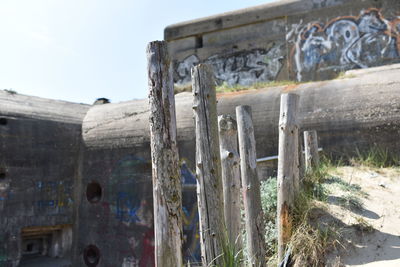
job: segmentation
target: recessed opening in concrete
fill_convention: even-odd
[[[203,40],[202,36],[196,36],[195,41],[195,48],[202,48],[203,46]]]
[[[90,267],[94,267],[98,265],[100,258],[100,252],[98,248],[94,245],[88,245],[84,250],[84,256],[83,254],[84,260],[86,265]]]
[[[51,226],[38,226],[26,227],[21,229],[21,261],[19,266],[23,267],[32,266],[70,266],[70,259],[69,259],[72,247],[72,225],[53,225]]]
[[[0,125],[7,125],[8,121],[6,118],[0,118]]]
[[[4,169],[0,169],[0,180],[2,180],[6,178],[6,171]]]
[[[87,200],[91,203],[96,203],[100,201],[102,196],[102,188],[99,183],[95,182],[88,183],[86,192]]]

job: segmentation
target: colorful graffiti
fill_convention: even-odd
[[[9,198],[10,194],[10,189],[9,191],[10,186],[10,182],[8,181],[1,181],[0,184],[0,201],[8,200],[7,199]],[[2,207],[2,206],[1,202],[0,203],[0,207]]]
[[[213,55],[202,62],[212,65],[218,83],[221,84],[225,83],[231,86],[237,84],[244,85],[248,85],[259,82],[271,81],[275,79],[282,67],[282,62],[284,58],[284,44],[270,44],[270,48],[248,50],[225,54]],[[186,84],[191,82],[191,68],[201,62],[196,55],[191,55],[175,66],[175,82],[178,84]]]
[[[150,163],[138,157],[132,155],[128,155],[117,162],[111,172],[110,180],[110,193],[113,197],[109,204],[103,203],[104,208],[108,208],[113,217],[119,224],[119,228],[126,232],[129,237],[127,241],[131,249],[130,251],[120,251],[123,255],[123,266],[130,267],[134,266],[143,267],[150,267],[154,266],[154,240],[153,217],[151,167]],[[181,173],[183,188],[183,227],[184,241],[183,248],[186,261],[196,262],[200,262],[200,252],[198,218],[196,192],[196,178],[184,162],[181,168]]]
[[[65,211],[65,208],[69,208],[73,206],[72,187],[72,181],[36,181],[36,189],[39,193],[40,198],[36,202],[37,207],[41,210],[46,209],[50,209],[54,210],[54,213],[61,213]]]
[[[145,170],[146,166],[149,166],[147,162],[140,158],[129,155],[117,162],[116,166],[111,174],[110,185],[111,191],[114,196],[113,200],[109,205],[117,220],[129,226],[131,224],[143,226],[152,227],[152,205],[148,205],[148,202],[151,201],[151,183],[149,186],[149,178]],[[150,195],[145,196],[148,191]]]
[[[295,78],[299,81],[310,79],[307,74],[317,71],[332,70],[336,72],[356,68],[367,68],[373,66],[382,64],[382,61],[399,59],[400,51],[400,19],[396,18],[391,20],[385,18],[378,9],[372,8],[361,12],[360,16],[346,16],[338,17],[325,24],[318,22],[314,22],[304,25],[302,21],[298,24],[294,24],[288,32],[286,38],[289,44],[293,46],[291,50],[290,59],[290,69],[295,72]]]

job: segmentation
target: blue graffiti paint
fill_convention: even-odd
[[[137,216],[137,212],[140,207],[138,199],[126,192],[118,192],[117,196],[116,207],[116,218],[121,221],[125,222],[132,223],[140,222],[140,218]]]

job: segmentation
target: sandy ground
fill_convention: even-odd
[[[331,215],[341,221],[344,225],[343,242],[344,247],[332,253],[329,257],[331,262],[336,260],[336,264],[329,264],[331,266],[357,266],[380,267],[400,267],[400,169],[374,169],[363,167],[340,167],[333,173],[343,180],[352,184],[358,184],[361,188],[361,192],[367,193],[358,197],[363,204],[363,208],[354,210],[348,209],[344,209],[338,205],[331,205]],[[357,229],[354,225],[361,222],[368,226],[371,226],[375,229],[363,230]],[[340,259],[341,264],[337,264]]]

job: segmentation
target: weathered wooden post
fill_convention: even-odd
[[[238,129],[241,174],[243,193],[243,200],[244,204],[248,254],[249,254],[250,260],[252,266],[266,266],[266,253],[264,233],[265,226],[264,217],[261,204],[260,189],[260,184],[257,173],[256,152],[256,146],[254,134],[254,129],[252,119],[251,106],[238,106],[236,109],[236,114]]]
[[[223,196],[225,220],[229,240],[230,244],[234,245],[235,251],[239,251],[242,249],[241,220],[240,181],[240,173],[239,162],[240,160],[238,152],[237,122],[229,115],[222,115],[218,117],[219,135],[221,160],[223,188]]]
[[[193,107],[195,118],[196,142],[196,159],[197,191],[199,212],[200,226],[200,237],[202,260],[204,266],[208,266],[212,264],[222,266],[223,260],[223,249],[227,242],[223,208],[223,196],[221,172],[221,165],[219,144],[217,114],[215,85],[212,68],[205,64],[200,64],[192,69]]]
[[[299,144],[298,148],[299,162],[299,177],[300,181],[304,178],[305,174],[305,168],[306,170],[305,164],[304,151],[304,147],[301,138],[298,138]]]
[[[306,170],[310,170],[313,168],[318,166],[319,164],[318,144],[317,133],[314,129],[310,131],[305,131],[304,134],[305,157],[305,162]]]
[[[278,225],[278,258],[279,262],[283,259],[287,243],[289,242],[292,230],[292,211],[295,197],[299,189],[299,188],[298,143],[299,136],[298,131],[298,126],[299,96],[295,94],[282,94],[281,99],[279,125],[279,143],[278,166],[278,173],[277,177],[278,185],[277,219]]]
[[[165,42],[156,41],[149,44],[147,48],[149,88],[150,120],[151,148],[153,185],[154,213],[155,249],[155,260],[156,266],[183,266],[182,249],[182,208],[181,185],[178,151],[176,137],[176,120],[172,70],[170,67],[170,63]]]

